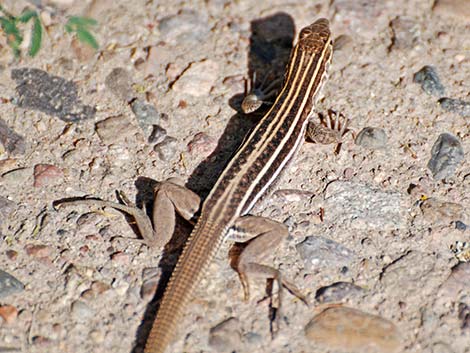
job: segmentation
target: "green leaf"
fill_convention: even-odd
[[[83,29],[90,26],[94,26],[98,25],[98,22],[94,19],[86,17],[77,16],[73,16],[68,19],[66,26],[68,25],[73,26],[77,28],[83,28]]]
[[[38,18],[38,15],[36,11],[31,10],[27,10],[23,12],[20,17],[17,18],[17,20],[23,23],[24,23],[28,22],[31,18],[35,17]]]
[[[77,29],[76,31],[77,37],[80,41],[92,47],[97,50],[99,47],[99,45],[94,37],[91,33],[84,29]]]
[[[10,20],[3,17],[0,17],[0,23],[2,27],[7,35],[9,34],[16,35],[14,36],[19,35],[19,30],[17,27],[15,22]]]
[[[30,45],[29,54],[32,58],[33,57],[37,54],[41,46],[42,36],[42,28],[41,23],[37,15],[34,19],[34,23],[32,31],[32,35]]]

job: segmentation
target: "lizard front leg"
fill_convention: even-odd
[[[315,122],[313,118],[313,113],[310,117],[306,131],[306,138],[310,141],[321,144],[341,144],[344,136],[349,132],[349,119],[342,115],[328,109],[326,116],[322,115],[319,122]]]
[[[248,215],[239,218],[234,225],[229,231],[228,238],[233,241],[240,242],[247,242],[246,246],[239,255],[234,265],[239,275],[244,291],[245,300],[249,300],[249,284],[248,277],[255,278],[272,279],[277,283],[278,289],[278,305],[276,319],[277,322],[280,317],[280,312],[282,304],[282,295],[283,287],[287,288],[291,293],[308,305],[305,297],[296,286],[287,280],[282,276],[280,271],[272,267],[260,263],[268,254],[273,252],[288,235],[288,228],[283,224],[267,218]]]
[[[110,207],[124,212],[133,217],[144,242],[150,247],[157,248],[161,248],[170,240],[175,228],[175,212],[188,221],[191,220],[200,207],[200,197],[194,192],[183,186],[183,182],[176,178],[171,178],[163,182],[158,183],[154,190],[154,202],[152,216],[152,221],[147,215],[145,211],[136,207],[128,201],[124,204],[94,199],[64,200],[55,202],[55,205],[84,205],[99,207]]]

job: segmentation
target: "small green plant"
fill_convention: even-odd
[[[21,24],[25,24],[31,20],[33,20],[33,25],[31,39],[29,47],[29,55],[33,57],[36,55],[40,48],[42,37],[42,26],[37,12],[32,10],[26,10],[18,17],[14,16],[8,12],[0,4],[0,12],[4,15],[0,17],[0,25],[7,37],[7,43],[12,49],[17,58],[20,54],[20,46],[23,41],[23,37],[18,25]]]
[[[92,27],[96,27],[98,23],[96,20],[90,18],[75,16],[70,17],[65,25],[65,30],[69,33],[74,33],[80,41],[90,46],[96,50],[100,47],[99,46],[96,40],[89,30],[91,26]]]
[[[42,38],[42,25],[38,13],[33,10],[24,10],[20,16],[14,16],[6,10],[0,4],[0,27],[7,37],[7,43],[12,49],[16,57],[19,57],[21,53],[20,47],[23,42],[23,32],[20,27],[32,20],[33,24],[29,46],[28,54],[33,57],[37,54],[41,46]],[[77,16],[71,16],[65,24],[65,29],[68,33],[75,34],[78,40],[90,46],[96,50],[99,46],[94,36],[90,31],[91,27],[96,27],[98,23],[95,19]]]

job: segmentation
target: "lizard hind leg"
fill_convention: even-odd
[[[278,289],[277,298],[277,311],[274,319],[279,327],[279,320],[281,316],[281,311],[283,295],[283,287],[307,304],[306,298],[296,286],[289,281],[283,278],[280,271],[268,265],[260,264],[261,261],[274,251],[288,235],[288,231],[285,225],[267,218],[252,216],[249,215],[239,218],[229,232],[228,236],[230,240],[248,243],[239,253],[237,260],[234,264],[234,268],[238,273],[244,290],[245,300],[249,299],[249,278],[260,278],[274,281],[277,285]]]
[[[175,212],[179,214],[186,220],[191,220],[199,208],[200,200],[199,196],[190,190],[186,188],[176,178],[172,178],[158,184],[154,190],[154,203],[153,207],[152,220],[150,219],[145,211],[137,207],[132,203],[120,192],[120,195],[125,204],[95,199],[80,199],[56,201],[54,204],[58,206],[62,206],[85,205],[93,207],[110,207],[121,211],[133,217],[144,243],[148,246],[154,248],[162,248],[170,240],[175,228]]]

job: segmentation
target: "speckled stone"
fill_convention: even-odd
[[[374,150],[381,149],[385,148],[387,144],[387,136],[384,130],[380,128],[370,127],[365,127],[360,131],[355,140],[356,144],[365,148]]]
[[[81,120],[94,118],[96,112],[96,108],[91,106],[83,105],[79,99],[77,86],[74,82],[66,80],[60,77],[51,75],[44,71],[33,68],[12,69],[12,78],[17,83],[16,90],[19,96],[16,103],[19,107],[40,111],[50,115],[55,116],[64,121],[69,122],[77,122]]]
[[[326,309],[314,317],[305,328],[306,337],[315,345],[319,344],[328,348],[350,353],[355,352],[376,352],[387,353],[398,352],[401,346],[401,340],[400,335],[395,325],[391,322],[379,316],[368,314],[356,309],[345,307],[332,307]]]
[[[354,297],[364,293],[364,289],[352,283],[346,282],[337,282],[328,286],[322,287],[317,290],[315,297],[318,302],[323,303],[340,302],[348,298]]]
[[[407,211],[404,205],[403,197],[401,193],[390,191],[386,192],[381,189],[364,184],[350,181],[336,181],[330,183],[325,190],[325,219],[330,222],[339,223],[346,223],[350,227],[354,229],[374,229],[382,231],[385,229],[398,229],[406,227],[406,215]]]
[[[183,73],[172,86],[172,89],[176,92],[182,93],[197,97],[200,97],[208,95],[218,77],[219,71],[219,66],[217,62],[210,60],[205,60],[196,63],[192,63]]]
[[[296,246],[297,251],[303,260],[306,268],[312,271],[320,268],[337,269],[350,265],[354,258],[354,252],[342,245],[330,239],[319,236],[312,236],[305,239],[305,240]]]
[[[4,298],[9,296],[13,294],[22,292],[24,289],[24,284],[14,277],[8,273],[4,271],[0,270],[0,298]]]

